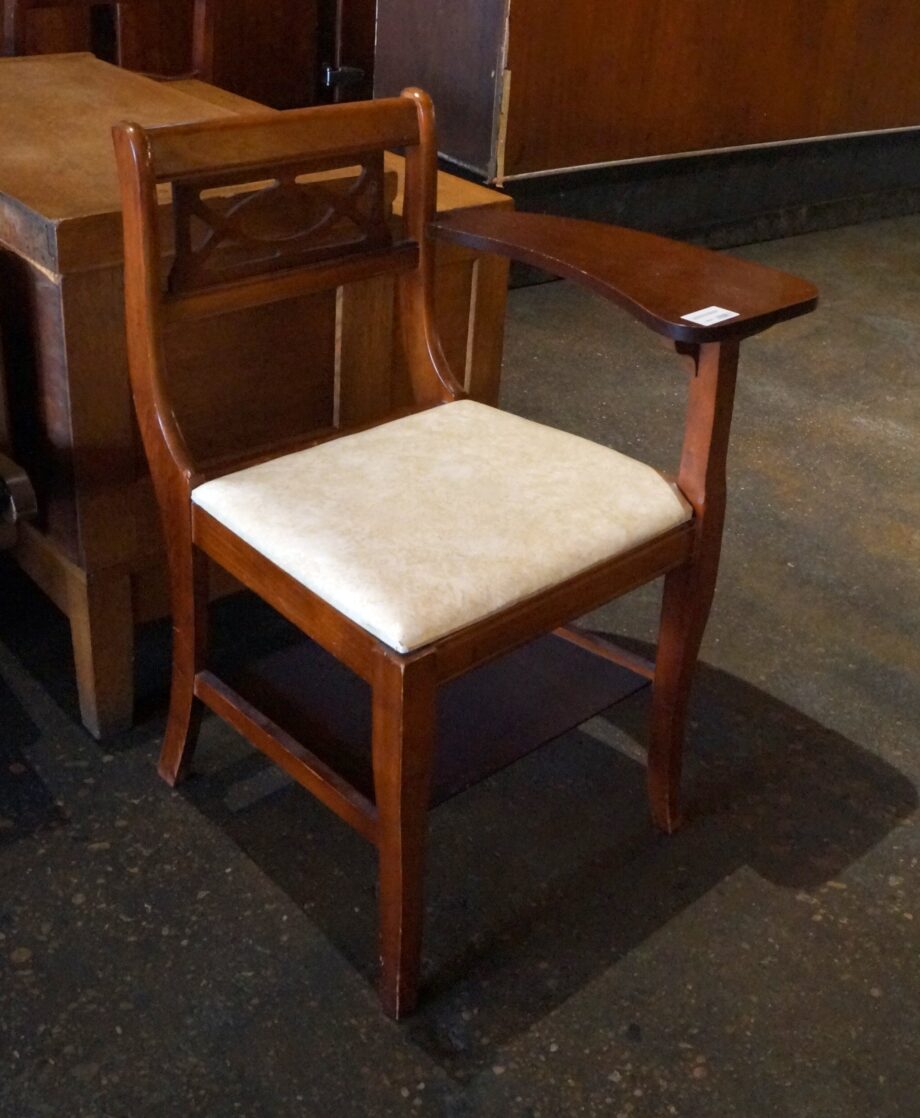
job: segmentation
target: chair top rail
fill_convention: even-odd
[[[386,149],[418,145],[419,139],[418,115],[414,102],[407,98],[390,98],[368,103],[329,105],[279,113],[269,112],[145,130],[157,183],[205,178],[217,171],[223,174],[243,173],[272,165],[291,164],[307,157],[314,163],[359,155],[373,149]]]

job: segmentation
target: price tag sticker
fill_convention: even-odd
[[[711,326],[738,317],[738,313],[718,306],[712,306],[681,316],[685,320],[703,326]]]

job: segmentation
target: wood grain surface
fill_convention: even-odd
[[[378,0],[375,96],[396,96],[406,86],[416,85],[430,92],[437,108],[440,151],[458,162],[474,168],[486,167],[494,144],[496,89],[507,0]]]
[[[505,168],[507,175],[608,161],[920,124],[920,83],[916,79],[916,45],[920,40],[920,6],[911,0],[733,0],[566,0],[510,0],[509,68],[511,89]]]

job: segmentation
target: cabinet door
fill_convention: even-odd
[[[93,43],[90,15],[89,11],[71,10],[49,10],[34,11],[29,18],[27,30],[27,53],[61,53],[90,50]],[[5,14],[6,3],[2,2],[0,8]]]
[[[327,69],[340,72],[339,79],[323,85],[320,95],[322,101],[351,101],[371,98],[373,93],[376,21],[376,0],[319,0],[319,68],[322,76]]]
[[[237,94],[279,109],[311,104],[315,99],[317,84],[318,0],[226,0],[219,5],[215,50],[215,83]],[[178,72],[189,69],[191,48],[192,0],[163,0],[157,5],[125,8],[122,25],[124,61],[129,68],[151,72]]]
[[[494,176],[500,133],[499,107],[503,82],[502,58],[508,0],[378,0],[375,94],[382,97],[397,94],[404,86],[415,85],[427,90],[434,99],[437,112],[440,149],[447,157],[486,176]]]
[[[920,85],[917,62],[920,33],[920,4],[911,0],[691,0],[512,0],[508,52],[510,88],[505,170],[508,176],[588,165],[918,125],[920,121]]]

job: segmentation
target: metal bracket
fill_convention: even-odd
[[[342,65],[344,66],[325,66],[322,71],[322,86],[328,90],[336,90],[356,85],[363,81],[366,75],[364,70],[358,67]]]
[[[25,471],[9,458],[0,453],[0,550],[11,547],[16,542],[18,521],[36,516],[37,511],[37,502],[33,487]]]

